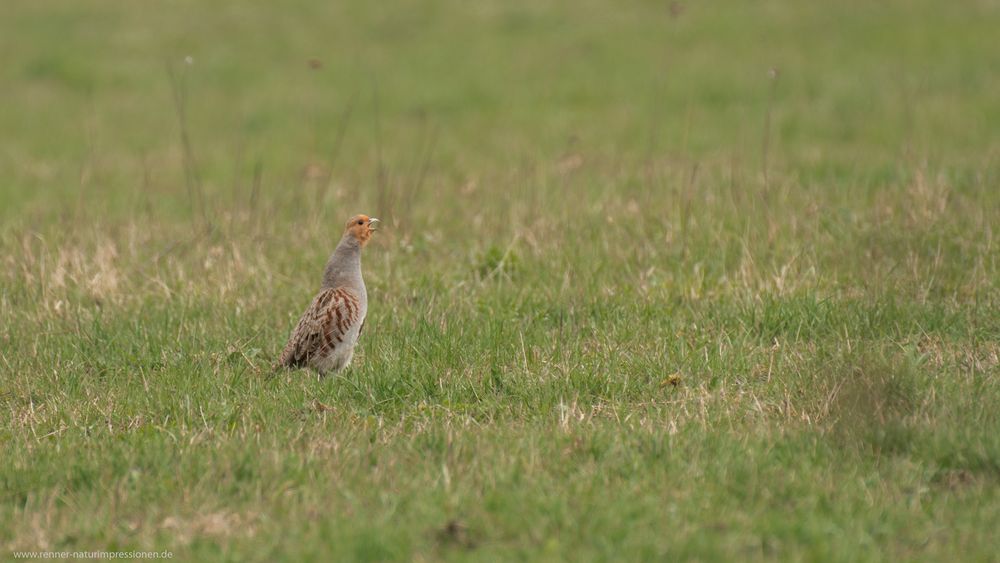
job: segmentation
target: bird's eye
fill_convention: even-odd
[[[359,220],[357,224],[359,225],[363,225],[364,221],[363,220]]]

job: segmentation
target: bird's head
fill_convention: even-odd
[[[379,219],[367,216],[367,215],[360,214],[353,217],[347,222],[345,230],[345,236],[349,235],[355,238],[362,247],[368,242],[380,221]]]

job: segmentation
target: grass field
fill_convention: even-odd
[[[1000,4],[994,1],[696,2],[339,2],[52,1],[0,5],[0,415],[0,559],[20,550],[170,550],[176,560],[498,560],[997,560],[1000,544],[1000,109]],[[363,257],[371,307],[355,364],[334,378],[269,368],[298,316],[317,290],[324,263],[349,216],[362,212],[383,218],[384,227]]]

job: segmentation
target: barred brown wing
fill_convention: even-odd
[[[335,352],[339,346],[345,345],[346,337],[354,325],[364,320],[360,318],[360,301],[352,292],[344,288],[330,288],[320,292],[303,314],[298,324],[292,333],[279,359],[279,365],[290,367],[299,367],[308,365],[311,360],[324,357]]]

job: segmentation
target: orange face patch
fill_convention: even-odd
[[[353,217],[349,220],[346,226],[346,231],[356,238],[363,247],[370,239],[374,231],[373,224],[378,222],[378,219],[374,219],[366,215],[361,214]]]

